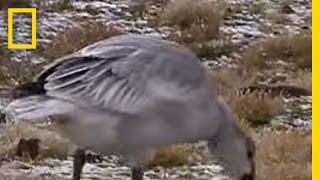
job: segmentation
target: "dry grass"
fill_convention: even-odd
[[[178,0],[168,4],[164,11],[160,15],[159,20],[161,24],[177,27],[181,30],[181,34],[174,34],[172,39],[181,42],[188,43],[198,41],[196,42],[201,42],[213,39],[217,39],[220,36],[219,29],[223,20],[224,15],[225,11],[225,4],[220,1],[216,2],[212,2],[208,0],[198,0],[196,1],[192,0]]]
[[[271,38],[253,45],[246,50],[243,54],[243,61],[245,69],[249,70],[256,69],[261,70],[267,68],[271,68],[269,62],[274,62],[280,60],[287,62],[292,63],[298,68],[303,69],[312,69],[312,40],[310,34],[300,34],[298,35],[282,35],[275,38]]]
[[[0,60],[0,81],[2,85],[8,86],[12,86],[23,83],[24,82],[30,81],[35,75],[41,71],[42,67],[40,64],[35,64],[30,61],[32,60],[26,60],[19,62],[11,60],[9,57],[7,57]]]
[[[232,94],[233,92],[242,87],[246,87],[255,84],[256,78],[255,76],[247,76],[247,74],[244,74],[241,69],[224,69],[226,70],[214,71],[208,71],[214,86],[213,88],[217,95],[224,97],[225,96],[230,96],[230,92]]]
[[[0,80],[1,84],[8,86],[11,86],[23,83],[24,82],[30,81],[35,75],[41,71],[41,65],[32,63],[30,60],[21,61],[21,62],[14,61],[10,59],[2,59],[0,62]]]
[[[152,161],[151,161],[146,165],[150,168],[158,166],[161,166],[167,168],[178,166],[186,165],[190,163],[190,158],[192,155],[192,151],[189,145],[187,144],[179,144],[181,145],[164,146],[159,149]]]
[[[69,10],[73,10],[74,8],[72,4],[72,1],[74,0],[59,0],[47,6],[47,8],[51,10],[60,12],[61,11]]]
[[[249,93],[242,95],[238,95],[235,93],[230,93],[228,97],[224,97],[225,103],[229,105],[232,110],[236,115],[238,119],[242,119],[246,121],[250,125],[255,127],[257,126],[269,124],[273,117],[284,111],[284,103],[282,97],[274,97],[268,94],[253,94]]]
[[[31,60],[24,60],[20,62],[15,61],[11,60],[10,56],[10,52],[8,51],[7,47],[4,46],[1,40],[0,41],[0,82],[1,86],[11,86],[15,85],[19,83],[25,82],[29,80],[34,77],[34,75],[40,71],[41,69],[41,65],[32,63]]]
[[[292,85],[299,87],[305,88],[306,89],[312,91],[312,73],[311,71],[307,71],[299,70],[295,72],[294,75],[291,76],[286,79],[286,83]]]
[[[227,70],[216,73],[212,73],[212,80],[215,85],[214,89],[219,97],[222,103],[225,103],[235,114],[238,120],[244,120],[248,124],[252,126],[257,126],[269,124],[273,117],[281,113],[284,109],[284,104],[282,96],[273,96],[272,93],[268,93],[256,92],[257,93],[240,92],[237,90],[241,87],[246,87],[251,84],[255,80],[254,78],[250,79],[242,75],[240,71],[234,70]]]
[[[24,124],[19,125],[15,125],[11,127],[8,127],[0,129],[0,158],[13,158],[15,155],[15,151],[18,143],[21,138],[29,139],[32,138],[36,138],[40,139],[40,153],[38,159],[49,157],[63,159],[67,158],[70,152],[71,148],[71,143],[67,141],[62,138],[57,134],[49,131],[44,128],[37,127],[30,125]]]
[[[101,40],[109,38],[113,36],[124,34],[124,32],[117,28],[112,26],[108,26],[102,23],[96,22],[88,22],[79,27],[74,27],[65,29],[65,30],[60,31],[64,33],[58,33],[59,35],[53,39],[51,43],[43,49],[37,51],[39,54],[49,59],[55,59],[63,56],[77,51],[86,46],[94,43]]]
[[[0,3],[0,9],[13,8],[24,8],[31,7],[30,4],[31,6],[30,0],[1,0]]]
[[[311,136],[300,132],[266,132],[261,135],[257,135],[256,140],[257,151],[256,155],[257,177],[258,180],[267,180],[271,179],[276,180],[283,180],[291,178],[305,180],[311,180]]]
[[[237,47],[228,39],[222,36],[220,32],[220,28],[223,22],[226,12],[227,7],[225,1],[221,1],[199,0],[196,1],[192,0],[176,0],[168,3],[165,9],[160,13],[158,21],[160,25],[167,25],[172,27],[175,29],[169,35],[168,39],[179,43],[191,49],[201,58],[216,58],[222,55],[226,55],[232,52],[236,51]]]
[[[231,42],[230,40],[226,39],[218,39],[220,40],[215,40],[207,42],[201,43],[192,43],[188,45],[187,46],[196,53],[198,57],[203,58],[214,58],[212,59],[219,57],[223,55],[227,55],[237,51],[238,47]]]
[[[42,64],[36,64],[31,61],[33,60],[28,59],[20,61],[20,62],[12,60],[10,56],[10,52],[8,51],[7,47],[3,46],[0,39],[0,89],[5,91],[1,92],[7,94],[9,89],[18,84],[19,84],[32,80],[33,77],[42,70]]]

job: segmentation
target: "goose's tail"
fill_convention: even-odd
[[[44,90],[38,84],[34,83],[29,83],[16,87],[12,92],[11,97],[13,100],[6,108],[6,115],[8,121],[20,121],[37,122],[41,122],[45,121],[48,116],[59,114],[63,114],[71,111],[74,107],[72,104],[62,100],[56,99],[52,97],[46,95]]]

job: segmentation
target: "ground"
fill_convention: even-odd
[[[212,76],[212,80],[215,84],[213,92],[219,96],[219,100],[228,106],[236,116],[239,126],[254,139],[257,146],[257,179],[262,180],[272,179],[279,180],[292,178],[301,179],[311,179],[311,70],[311,0],[265,0],[226,0],[222,1],[208,0],[167,0],[163,1],[151,0],[77,0],[54,0],[46,2],[36,1],[15,0],[15,1],[0,1],[0,175],[0,179],[67,179],[71,177],[73,144],[56,134],[49,125],[33,126],[28,125],[18,126],[4,123],[3,110],[8,102],[8,91],[15,85],[31,79],[43,66],[54,59],[75,51],[98,40],[125,33],[135,33],[160,37],[174,41],[193,50],[197,54]],[[207,159],[207,153],[205,141],[197,144],[184,144],[172,147],[163,147],[153,161],[149,163],[149,169],[145,174],[146,179],[214,179],[219,180],[228,179],[221,166]],[[37,40],[38,46],[36,50],[7,50],[7,16],[6,7],[37,7]],[[104,157],[103,161],[88,163],[84,169],[83,179],[130,179],[130,169],[116,157]],[[28,43],[31,35],[30,17],[24,14],[14,15],[14,42],[19,43]],[[35,160],[28,157],[17,157],[16,152],[17,144],[22,137],[27,139],[35,137],[40,139],[40,154]],[[252,91],[253,87],[261,87],[256,91]]]

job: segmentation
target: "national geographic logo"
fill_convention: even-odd
[[[8,11],[8,49],[36,49],[36,8],[9,8]],[[13,43],[13,35],[14,37],[13,30],[13,15],[16,13],[30,13],[31,15],[31,19],[32,35],[31,44],[19,44]]]

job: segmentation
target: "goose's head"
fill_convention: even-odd
[[[222,106],[218,106],[219,111],[218,112],[220,116],[219,117],[222,121],[222,122],[218,131],[215,135],[208,140],[208,147],[213,157],[217,162],[223,166],[226,171],[230,176],[236,180],[255,180],[255,165],[254,161],[256,148],[254,143],[252,139],[248,136],[236,125],[235,120],[230,111],[228,111],[226,107]]]
[[[253,141],[250,137],[246,136],[243,132],[237,129],[235,138],[229,138],[221,141],[217,139],[209,141],[208,144],[210,150],[214,157],[218,162],[220,164],[224,167],[227,173],[236,180],[255,180],[255,165],[254,161],[255,153],[255,146]],[[226,138],[224,137],[215,137],[218,138]]]

